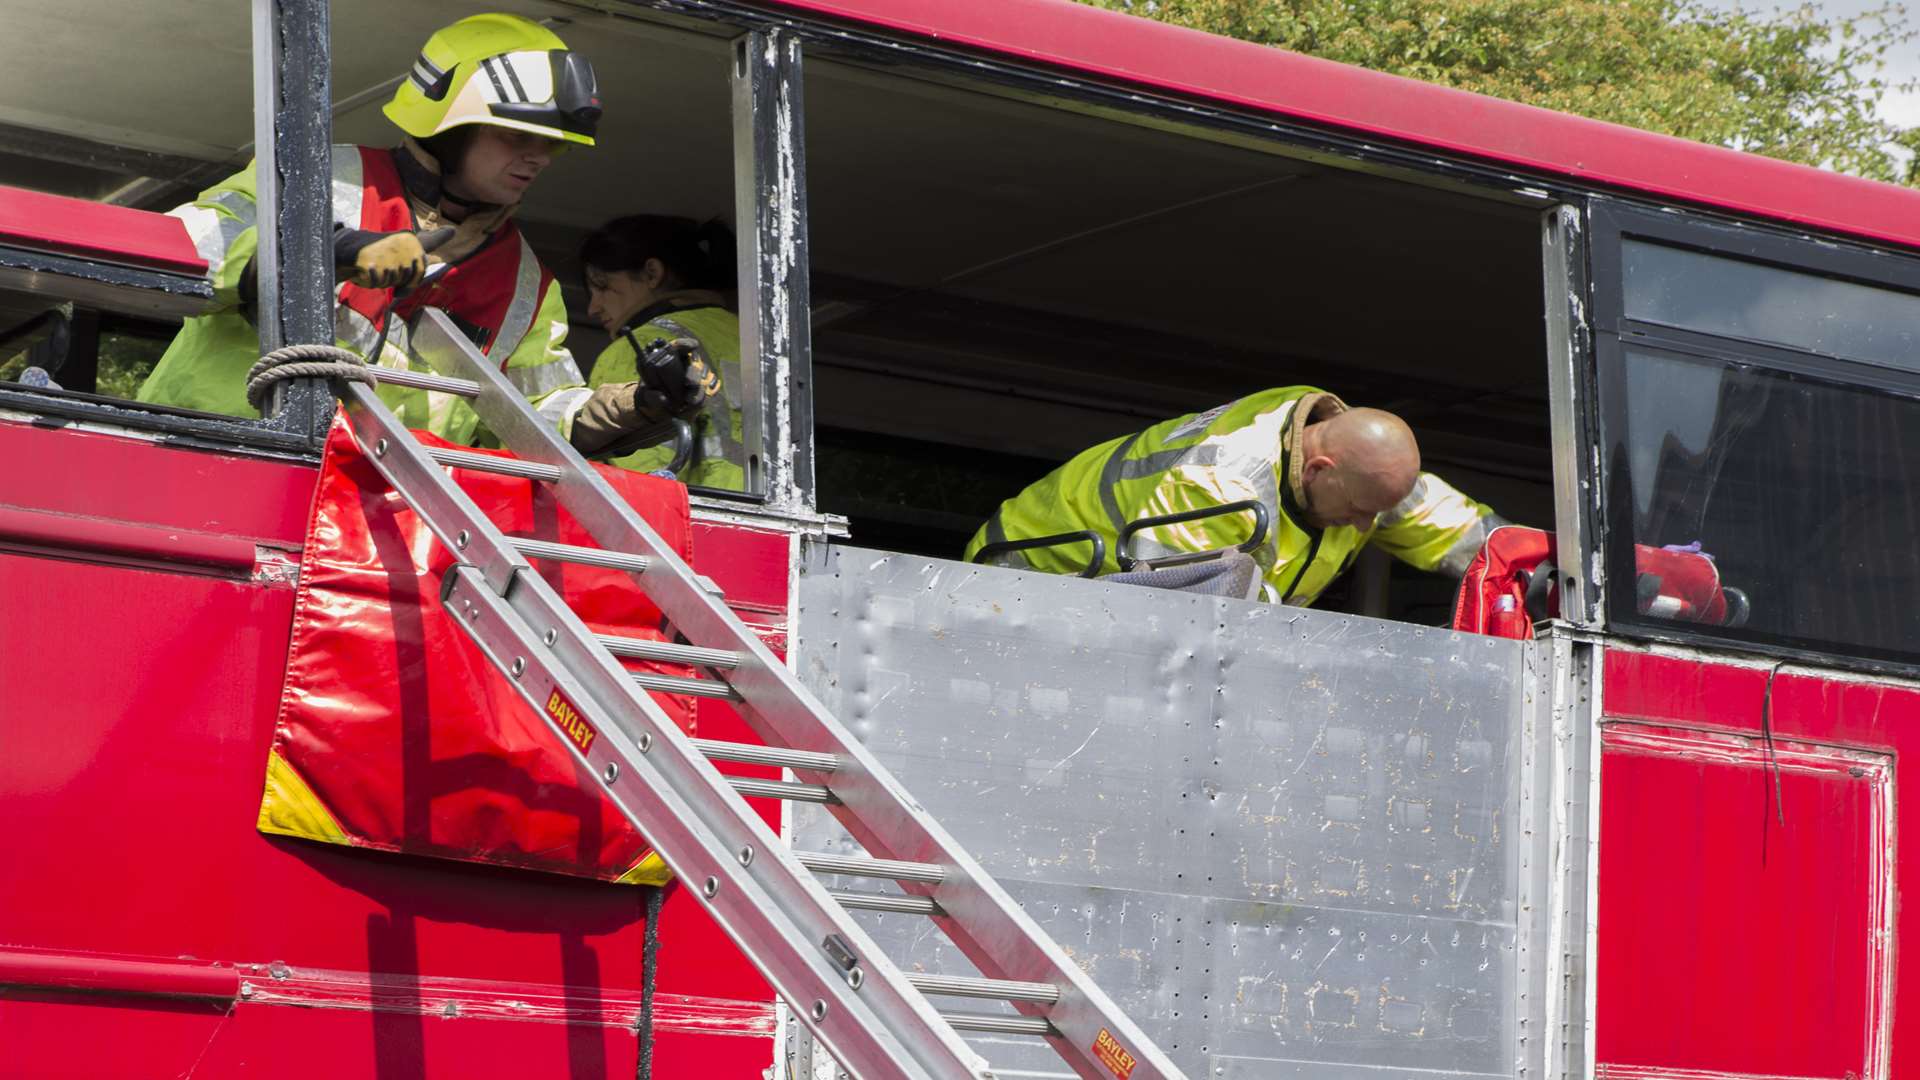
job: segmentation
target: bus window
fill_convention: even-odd
[[[1427,466],[1512,521],[1551,527],[1540,209],[1298,157],[1292,147],[1091,112],[810,57],[805,84],[820,509],[849,517],[853,542],[955,559],[994,508],[1081,450],[1185,413],[1200,412],[1262,389],[1307,384],[1401,414],[1415,428]],[[1391,576],[1390,600],[1367,612],[1439,624],[1450,615],[1453,581],[1383,560],[1369,572]],[[1359,610],[1363,568],[1340,579],[1316,606]]]
[[[1638,321],[1796,348],[1825,355],[1870,362],[1910,371],[1920,371],[1920,296],[1630,238],[1622,244],[1626,315]]]
[[[1912,662],[1920,653],[1920,573],[1910,553],[1919,518],[1912,499],[1920,453],[1920,296],[1896,286],[1920,281],[1920,271],[1901,258],[1735,228],[1617,209],[1597,214],[1595,263],[1602,439],[1611,567],[1634,566],[1634,575],[1609,572],[1608,621],[1667,634],[1703,634],[1882,661]],[[1663,588],[1648,564],[1650,551],[1703,552],[1704,584],[1728,598],[1726,616],[1702,619],[1683,589]]]
[[[501,254],[497,288],[461,291],[450,276],[399,298],[378,287],[335,308],[336,333],[349,348],[372,349],[380,322],[388,325],[383,363],[409,364],[405,341],[425,306],[446,309],[531,397],[657,378],[679,397],[681,353],[653,354],[654,342],[692,341],[689,351],[721,377],[711,401],[679,409],[684,426],[661,422],[597,446],[594,456],[630,469],[668,472],[689,485],[727,495],[749,492],[747,453],[764,424],[754,361],[739,355],[733,228],[733,146],[728,41],[739,29],[716,23],[667,27],[641,18],[548,6],[523,25],[532,58],[557,40],[592,64],[603,108],[592,147],[559,142],[517,198],[454,189],[475,132],[509,130],[479,121],[420,136],[386,108],[416,84],[407,78],[430,35],[495,7],[462,2],[332,11],[333,226],[371,235],[459,226],[447,251],[470,279]],[[195,64],[154,65],[140,59],[152,41],[178,37],[160,4],[112,38],[53,50],[26,37],[0,47],[0,59],[35,71],[39,55],[60,52],[63,66],[0,109],[0,183],[179,216],[217,272],[211,309],[142,314],[58,296],[0,293],[0,382],[28,381],[52,394],[96,394],[142,401],[154,416],[232,417],[238,439],[257,418],[242,384],[259,345],[244,276],[221,259],[253,224],[251,21],[243,10],[196,29]],[[403,421],[460,442],[486,442],[486,433],[419,391],[392,391]],[[531,61],[522,78],[501,83],[509,98],[553,83],[550,72]],[[502,314],[480,300],[512,296]]]

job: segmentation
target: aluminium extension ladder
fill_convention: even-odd
[[[440,312],[429,309],[413,338],[414,350],[437,374],[369,367],[380,382],[464,396],[516,459],[422,446],[366,384],[336,379],[355,438],[377,468],[459,562],[443,578],[442,605],[562,739],[842,1067],[858,1078],[991,1078],[991,1068],[957,1031],[1041,1036],[1072,1071],[1089,1080],[1159,1080],[1183,1075],[721,601],[711,583],[696,575]],[[686,644],[631,640],[592,633],[528,562],[529,556],[629,571]],[[505,536],[443,471],[449,465],[542,481],[600,546],[586,548]],[[987,978],[902,973],[848,914],[853,908],[931,917]],[[742,797],[824,803],[872,857],[792,853]],[[691,739],[665,717],[647,690],[731,700],[766,746]],[[629,673],[616,656],[684,663],[708,673],[704,679]],[[1018,1015],[937,1010],[924,995],[1011,1001]],[[778,781],[722,776],[712,759],[784,767],[802,780]],[[813,873],[892,880],[898,893],[830,891]]]

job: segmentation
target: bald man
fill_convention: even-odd
[[[1417,568],[1460,576],[1492,528],[1503,522],[1489,509],[1422,469],[1415,435],[1398,416],[1376,409],[1350,409],[1334,395],[1310,386],[1269,389],[1209,411],[1176,418],[1085,451],[1004,504],[973,538],[966,551],[969,560],[987,544],[1092,531],[1106,543],[1101,573],[1119,570],[1118,532],[1127,522],[1214,508],[1251,499],[1266,507],[1271,528],[1252,554],[1261,571],[1260,599],[1308,606],[1350,565],[1362,547],[1372,543]],[[1253,514],[1243,511],[1146,528],[1133,538],[1130,553],[1142,562],[1235,547],[1250,538]],[[1078,573],[1087,564],[1088,546],[1084,540],[1000,553],[991,562],[1056,573]]]

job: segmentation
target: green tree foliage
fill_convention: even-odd
[[[1897,4],[1852,17],[1828,17],[1814,4],[1766,14],[1712,10],[1695,0],[1082,0],[1098,6],[1444,85],[1878,179],[1912,182],[1917,178],[1890,144],[1920,149],[1920,132],[1898,130],[1878,114],[1883,94],[1895,87],[1884,74],[1888,52],[1914,39]]]

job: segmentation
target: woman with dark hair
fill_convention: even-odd
[[[738,318],[729,305],[735,277],[733,234],[723,222],[659,215],[634,215],[613,220],[591,234],[582,246],[581,261],[590,297],[589,315],[605,327],[613,342],[595,360],[588,380],[591,388],[640,380],[639,360],[653,340],[692,341],[691,353],[720,377],[721,388],[693,418],[694,442],[690,459],[676,477],[689,485],[728,490],[746,490]],[[668,468],[675,454],[671,444],[642,449],[610,459],[610,463],[637,471],[653,472]]]

